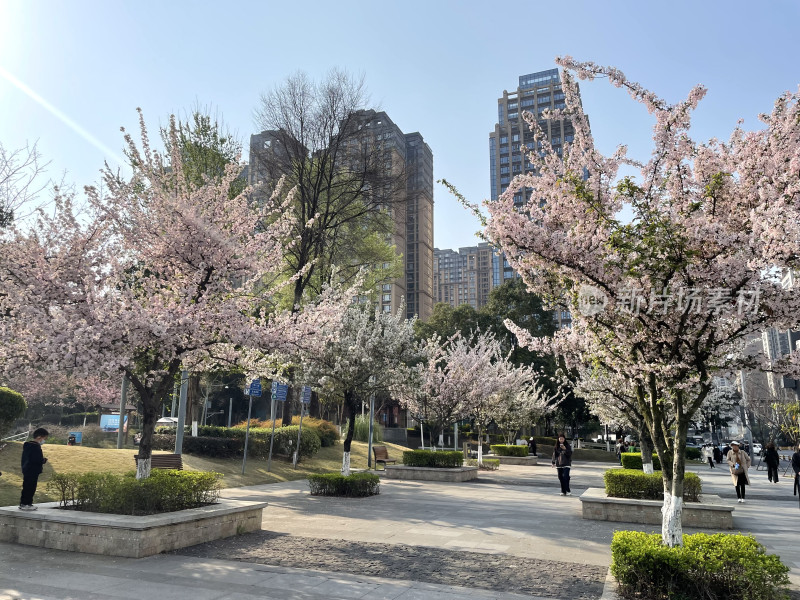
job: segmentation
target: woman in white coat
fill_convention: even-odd
[[[731,449],[728,453],[727,460],[731,473],[733,483],[735,487],[739,504],[745,502],[745,486],[750,483],[748,474],[748,470],[751,464],[751,460],[748,454],[743,450],[741,450],[738,442],[731,442]]]

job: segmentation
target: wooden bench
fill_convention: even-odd
[[[398,461],[396,459],[392,459],[388,456],[388,452],[386,446],[373,446],[373,453],[375,458],[376,468],[378,463],[383,463],[385,468],[388,463],[395,463]]]
[[[182,454],[151,454],[151,469],[168,469],[183,470],[182,458]],[[139,456],[135,454],[134,458],[138,468],[138,462]]]

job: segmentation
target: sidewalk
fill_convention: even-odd
[[[526,467],[503,466],[498,472],[482,472],[478,481],[464,484],[382,480],[381,495],[364,499],[310,497],[304,481],[223,490],[225,497],[266,500],[262,537],[230,538],[227,544],[214,543],[179,554],[161,555],[139,560],[83,555],[0,543],[0,600],[138,598],[210,600],[360,598],[455,600],[465,598],[509,600],[538,597],[472,588],[467,577],[447,585],[417,581],[415,572],[403,578],[370,576],[370,564],[379,568],[387,556],[401,554],[400,549],[417,548],[421,557],[447,551],[473,565],[480,554],[499,566],[547,561],[586,566],[586,572],[605,572],[610,562],[610,540],[615,530],[632,528],[659,533],[660,526],[643,526],[582,520],[579,494],[588,487],[602,487],[602,473],[610,464],[587,463],[576,465],[572,473],[572,497],[560,497],[556,473],[548,466]],[[742,532],[751,533],[790,567],[793,585],[800,585],[800,547],[793,541],[800,528],[800,510],[794,502],[790,480],[778,485],[768,484],[765,473],[752,471],[747,505],[736,504],[727,469],[709,469],[699,464],[688,467],[702,477],[705,490],[735,505],[734,524]],[[241,544],[250,541],[263,543],[265,549],[293,548],[268,564],[225,560],[242,552]],[[365,568],[356,575],[346,571],[352,564],[336,563],[330,548],[347,547]],[[329,568],[292,568],[322,563],[337,565]],[[490,571],[473,569],[469,572],[474,578]],[[557,592],[543,595],[558,598]]]

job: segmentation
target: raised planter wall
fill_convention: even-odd
[[[21,511],[16,507],[0,507],[0,541],[69,551],[138,558],[261,529],[262,513],[266,503],[234,500],[221,500],[216,504],[194,509],[144,516],[115,515],[59,509],[57,503],[38,504],[39,510],[30,512]]]
[[[402,465],[386,465],[386,478],[391,479],[418,480],[431,481],[456,482],[462,482],[476,479],[478,474],[478,467],[467,466],[463,467],[449,468],[414,467]]]
[[[580,496],[582,507],[582,515],[584,519],[657,525],[662,523],[662,500],[646,500],[608,497],[603,488],[590,488]],[[700,503],[683,503],[682,522],[684,526],[706,529],[733,529],[732,513],[735,506],[725,504],[719,496],[702,494]]]
[[[504,456],[500,456],[492,454],[482,456],[485,459],[499,459],[501,465],[523,465],[534,466],[538,464],[538,457],[536,456],[530,455],[526,457]]]

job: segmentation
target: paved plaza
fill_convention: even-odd
[[[504,466],[497,472],[482,472],[478,481],[460,484],[383,480],[379,496],[362,499],[310,497],[304,481],[223,490],[224,497],[267,501],[262,531],[139,560],[85,555],[0,543],[0,600],[139,598],[210,600],[360,598],[454,600],[466,598],[508,600],[526,598],[600,599],[613,597],[603,590],[610,558],[610,539],[617,528],[658,532],[658,527],[581,520],[580,493],[588,487],[600,487],[607,464],[584,463],[573,468],[573,497],[560,497],[557,479],[550,466],[524,467]],[[790,567],[793,587],[800,590],[800,547],[793,541],[800,529],[800,509],[789,478],[777,485],[767,483],[766,472],[752,470],[747,504],[736,504],[728,470],[692,464],[689,468],[702,476],[705,493],[715,494],[734,505],[734,530],[752,534]]]

